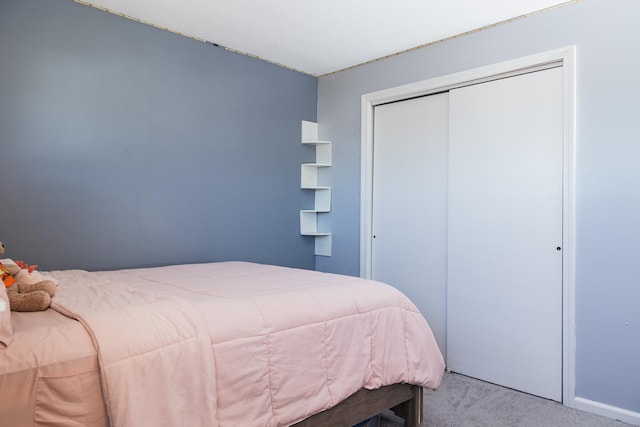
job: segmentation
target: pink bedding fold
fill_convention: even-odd
[[[89,332],[98,352],[105,406],[112,426],[174,426],[183,425],[216,426],[214,367],[210,338],[199,312],[192,304],[179,298],[140,291],[126,282],[113,282],[102,276],[88,276],[85,286],[67,288],[55,297],[52,308],[81,322]]]
[[[437,388],[444,372],[444,362],[426,321],[406,297],[390,286],[358,278],[296,269],[240,262],[226,262],[92,273],[69,271],[51,273],[60,281],[53,308],[81,321],[90,332],[99,353],[104,396],[112,426],[286,426],[333,406],[363,387],[371,389],[399,382]]]

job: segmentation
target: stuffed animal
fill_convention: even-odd
[[[51,298],[55,293],[56,289],[56,283],[43,277],[39,272],[35,270],[37,266],[26,264],[20,261],[14,262],[8,258],[0,262],[0,279],[6,288],[11,311],[20,311],[24,312],[45,310],[50,306]],[[0,241],[0,256],[4,255],[4,246]]]

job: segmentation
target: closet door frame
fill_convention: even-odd
[[[570,46],[422,81],[366,94],[361,97],[361,178],[360,275],[365,278],[371,278],[372,266],[373,148],[374,106],[382,104],[432,94],[468,85],[547,68],[561,66],[563,71],[563,120],[564,124],[563,147],[563,256],[562,264],[563,276],[562,337],[562,401],[565,406],[575,407],[575,149],[575,66],[576,46]]]

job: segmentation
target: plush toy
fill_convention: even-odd
[[[51,298],[55,293],[56,289],[56,283],[43,277],[36,269],[37,265],[29,265],[19,261],[14,262],[8,258],[0,262],[0,279],[6,288],[11,311],[20,311],[24,312],[45,310],[50,306]],[[0,241],[0,256],[4,255],[4,246]]]

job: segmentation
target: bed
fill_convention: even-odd
[[[221,262],[102,272],[75,270],[47,272],[60,283],[50,310],[36,313],[11,313],[12,340],[0,353],[0,427],[17,427],[31,425],[100,426],[336,426],[350,426],[391,407],[413,427],[421,422],[422,387],[437,389],[444,371],[444,362],[429,326],[412,303],[393,287],[378,282],[347,276],[245,262]]]

